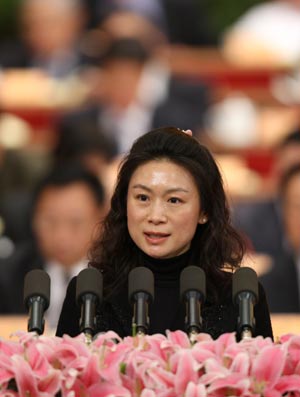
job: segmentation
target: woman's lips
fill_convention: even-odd
[[[164,233],[146,232],[144,232],[144,233],[146,240],[152,244],[159,244],[165,241],[170,235],[171,234]]]

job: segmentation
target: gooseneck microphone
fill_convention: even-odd
[[[77,275],[76,290],[76,299],[77,303],[80,307],[81,311],[79,326],[81,332],[85,333],[87,340],[91,341],[92,337],[95,333],[96,329],[96,312],[97,306],[102,302],[103,290],[103,278],[101,273],[98,269],[94,268],[85,268]]]
[[[153,301],[154,297],[154,278],[153,274],[151,270],[145,267],[136,267],[130,271],[128,278],[128,293],[129,301],[133,306],[132,333],[140,335],[147,334],[149,327],[149,316],[148,312],[149,308],[149,304]]]
[[[239,306],[239,314],[238,318],[237,327],[238,337],[241,339],[246,339],[251,338],[254,332],[255,328],[254,306],[258,301],[259,297],[258,288],[258,280],[256,272],[252,268],[248,267],[241,267],[233,274],[232,287],[232,292],[233,302]]]
[[[185,320],[186,330],[189,335],[190,339],[191,339],[201,331],[202,325],[201,308],[201,304],[205,301],[206,293],[206,278],[205,273],[202,268],[195,266],[189,266],[182,270],[180,277],[180,295],[186,306],[186,315]]]
[[[26,274],[24,280],[24,303],[26,308],[29,312],[29,317],[27,327],[28,332],[35,332],[39,335],[43,334],[44,330],[45,322],[44,317],[44,313],[49,306],[50,298],[50,278],[48,274],[44,271],[40,269],[33,269]]]

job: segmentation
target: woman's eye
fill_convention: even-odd
[[[139,201],[147,201],[148,200],[148,196],[144,194],[139,194],[137,197]]]
[[[176,204],[182,202],[179,198],[175,197],[171,197],[169,200],[169,202],[173,203],[171,204]]]

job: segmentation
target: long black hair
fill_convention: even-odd
[[[194,138],[174,127],[165,127],[150,131],[135,141],[129,153],[124,159],[120,168],[114,193],[112,197],[110,210],[104,222],[100,237],[95,243],[91,253],[91,265],[98,268],[103,272],[106,292],[112,293],[124,283],[126,282],[129,271],[139,264],[139,249],[129,235],[127,224],[127,193],[130,180],[135,170],[143,164],[156,159],[167,159],[184,168],[192,175],[196,184],[200,197],[201,212],[207,216],[208,221],[204,224],[198,224],[191,246],[190,264],[198,265],[204,269],[210,288],[217,290],[219,282],[224,280],[224,266],[233,270],[239,266],[244,253],[244,244],[242,239],[231,225],[229,208],[225,194],[221,174],[211,152]]]

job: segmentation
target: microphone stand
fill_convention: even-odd
[[[38,335],[42,335],[44,331],[45,325],[44,313],[49,306],[50,298],[50,287],[51,281],[49,275],[45,271],[38,269],[33,269],[26,274],[24,280],[24,303],[26,308],[29,312],[29,317],[27,325],[27,332],[34,332]]]
[[[92,343],[93,339],[92,335],[89,333],[85,332],[84,334],[85,338],[85,342],[88,346],[89,345]]]
[[[252,339],[252,333],[251,329],[247,327],[246,329],[245,327],[241,333],[241,340],[247,340]]]
[[[196,342],[196,336],[200,333],[202,328],[201,305],[205,300],[206,292],[206,282],[205,273],[203,269],[197,266],[190,265],[183,269],[180,275],[180,293],[181,299],[185,302],[186,310],[185,323],[186,331],[192,344]]]
[[[29,315],[28,324],[27,328],[28,332],[34,332],[38,335],[42,335],[44,331],[45,321],[43,317],[44,313],[44,299],[40,296],[34,296],[36,297],[31,297],[29,300]]]
[[[186,318],[187,330],[189,338],[191,343],[195,343],[196,339],[196,336],[200,333],[202,324],[201,312],[200,295],[198,291],[189,291],[187,294],[187,300],[186,304],[187,308],[186,313],[187,311]]]
[[[88,345],[92,343],[94,330],[95,328],[95,313],[96,309],[97,297],[93,294],[88,293],[83,297],[83,301],[81,307],[80,330],[84,333],[85,337],[85,341]]]
[[[148,304],[148,300],[149,294],[148,294],[144,292],[138,292],[135,294],[134,313],[133,312],[132,330],[133,336],[137,335],[139,336],[143,336],[147,334],[148,327],[149,327]]]
[[[238,319],[240,331],[240,336],[241,340],[248,340],[252,338],[253,330],[255,324],[255,320],[253,310],[253,296],[251,293],[244,291],[246,292],[242,292],[238,295],[239,309],[239,317]]]
[[[76,299],[79,306],[80,304],[80,314],[79,328],[81,333],[84,333],[85,337],[85,341],[88,345],[92,343],[94,335],[96,331],[96,316],[97,304],[100,304],[102,300],[103,286],[103,281],[102,274],[95,268],[90,267],[84,269],[78,274],[76,284]]]

